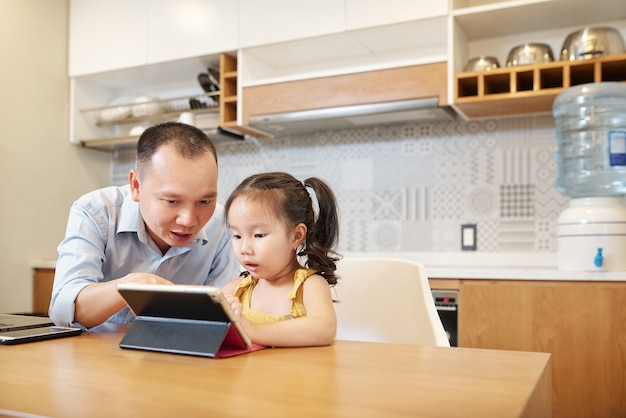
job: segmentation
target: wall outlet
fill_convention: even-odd
[[[476,251],[477,247],[476,238],[477,228],[477,224],[462,224],[461,227],[461,249],[464,251]]]

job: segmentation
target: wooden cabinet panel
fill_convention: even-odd
[[[428,64],[318,78],[247,87],[243,87],[243,124],[247,126],[250,116],[254,115],[305,110],[329,107],[431,97],[439,97],[439,105],[447,105],[446,62]]]
[[[34,270],[33,281],[33,313],[40,314],[47,314],[50,303],[55,271],[54,269],[38,269],[40,268]]]
[[[604,282],[556,282],[473,280],[462,280],[460,290],[462,303],[459,308],[459,346],[467,347],[547,352],[552,353],[553,375],[553,417],[596,417],[624,416],[626,409],[625,371],[626,365],[626,283]]]
[[[429,278],[429,284],[431,289],[446,290],[458,290],[460,285],[460,279],[447,279]]]

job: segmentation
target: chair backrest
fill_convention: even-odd
[[[345,258],[337,263],[337,273],[340,277],[335,289],[335,296],[339,301],[334,304],[337,316],[337,340],[347,340],[416,344],[435,346],[449,346],[449,341],[437,312],[432,296],[424,265],[407,260],[379,258]]]

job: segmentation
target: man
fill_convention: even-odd
[[[122,187],[107,187],[84,195],[72,205],[64,240],[60,243],[49,315],[56,324],[90,328],[106,322],[115,323],[128,323],[134,318],[118,291],[116,285],[121,282],[193,284],[208,284],[220,286],[239,275],[239,266],[232,252],[229,235],[223,221],[223,208],[217,205],[217,158],[215,149],[209,138],[197,128],[181,123],[169,122],[149,128],[141,136],[138,143],[136,169],[129,171],[129,184]]]

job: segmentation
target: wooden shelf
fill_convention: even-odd
[[[220,54],[220,83],[221,89],[220,112],[220,126],[236,127],[237,123],[237,106],[238,102],[237,97],[237,59],[227,54]]]
[[[238,108],[241,104],[238,95],[239,88],[238,83],[237,60],[233,56],[226,54],[220,54],[220,81],[221,87],[220,110],[220,126],[239,133],[243,135],[250,135],[259,138],[267,138],[271,136],[267,133],[248,126],[244,124],[240,124],[238,120]]]
[[[595,82],[626,82],[626,54],[581,61],[560,61],[541,64],[501,68],[485,72],[472,72],[457,74],[454,79],[455,91],[454,105],[469,118],[473,118],[544,113],[551,112],[554,99],[562,91],[573,86]]]

